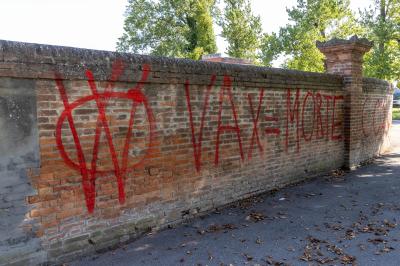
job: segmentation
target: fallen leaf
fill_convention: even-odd
[[[389,246],[385,246],[381,251],[382,252],[388,253],[392,251],[393,249],[394,251],[394,248]]]
[[[247,260],[248,261],[249,261],[253,260],[253,257],[245,253],[243,254],[244,256]]]
[[[332,252],[338,255],[342,255],[344,254],[342,249],[338,247],[335,245],[327,245],[327,249]]]
[[[340,258],[340,259],[343,264],[353,264],[355,261],[356,260],[354,256],[346,255],[345,255]]]
[[[376,245],[380,243],[384,243],[388,242],[381,238],[375,238],[373,239],[368,239],[368,242],[370,242]]]
[[[302,256],[300,258],[301,260],[306,261],[307,261],[307,262],[312,260],[312,256],[311,252],[312,248],[308,245],[306,245],[305,249]]]
[[[221,230],[222,228],[221,226],[217,225],[212,225],[208,227],[207,232],[216,232]]]
[[[264,214],[263,214],[259,212],[251,212],[246,218],[246,220],[251,220],[255,222],[258,222],[265,219],[265,218]]]
[[[335,261],[335,260],[334,258],[324,257],[323,258],[319,258],[315,260],[321,264],[327,264],[327,263]]]
[[[394,228],[398,225],[394,223],[391,223],[387,220],[385,219],[383,222],[387,227]]]
[[[354,231],[350,229],[346,231],[346,238],[349,240],[354,239],[356,236],[355,231]]]
[[[233,224],[225,224],[222,226],[226,229],[228,229],[232,230],[238,228]]]
[[[273,260],[272,256],[268,256],[266,259],[266,261],[268,265],[279,266],[288,266],[289,264],[283,262],[275,261]],[[284,260],[286,260],[285,258]]]
[[[341,169],[337,169],[332,171],[332,176],[337,177],[343,176],[344,175],[344,171]]]
[[[342,225],[338,224],[331,224],[325,223],[325,227],[328,228],[333,229],[331,230],[339,231],[344,229],[344,227]]]

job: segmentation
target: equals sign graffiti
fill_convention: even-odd
[[[278,127],[269,127],[265,128],[265,134],[268,135],[274,135],[279,136],[280,134],[280,128]],[[265,116],[265,121],[270,122],[278,122],[279,120],[280,119],[276,116]]]

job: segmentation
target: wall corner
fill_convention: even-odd
[[[317,42],[317,47],[325,56],[325,69],[327,73],[338,74],[343,77],[344,91],[344,140],[345,150],[344,167],[352,169],[356,167],[362,160],[360,155],[362,135],[362,124],[360,121],[360,115],[363,107],[362,94],[363,78],[362,74],[363,64],[363,57],[372,47],[373,43],[363,38],[359,38],[355,35],[348,39],[334,39],[324,42]]]

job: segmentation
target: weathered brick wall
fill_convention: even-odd
[[[344,108],[344,135],[345,157],[344,167],[351,169],[357,167],[361,163],[380,153],[386,149],[390,143],[387,132],[390,126],[391,120],[391,108],[393,89],[388,82],[380,80],[368,78],[363,78],[362,74],[363,70],[363,55],[371,49],[373,44],[366,39],[359,39],[356,35],[347,40],[341,39],[333,39],[322,43],[317,41],[317,46],[321,52],[325,55],[325,64],[326,72],[332,74],[340,74],[343,78]]]
[[[73,257],[109,247],[136,237],[150,228],[161,228],[233,201],[336,169],[344,165],[345,151],[343,78],[338,75],[313,73],[257,67],[151,57],[60,47],[16,43],[0,41],[0,80],[10,77],[34,82],[33,87],[36,95],[37,121],[40,150],[40,168],[29,171],[35,194],[26,197],[28,211],[25,218],[32,223],[31,230],[38,238],[46,255],[33,260],[32,255],[16,258],[36,263],[42,259],[57,262],[66,261]],[[366,159],[378,153],[384,129],[374,135],[375,142],[365,141],[363,153]],[[365,81],[368,92],[379,98],[390,98],[388,88],[382,83],[373,90],[373,83]],[[373,116],[377,127],[390,117],[381,114]],[[375,106],[375,100],[365,102],[366,111]],[[369,115],[363,115],[364,123],[371,123]]]
[[[390,149],[390,141],[388,133],[391,126],[392,107],[393,97],[393,87],[385,81],[369,78],[363,78],[363,85],[362,112],[360,117],[362,126],[362,142],[360,154],[360,161],[364,161],[370,159],[372,154],[376,156]]]
[[[24,219],[32,208],[26,202],[27,197],[36,193],[31,184],[27,169],[39,167],[39,153],[38,134],[36,118],[36,102],[34,83],[34,79],[25,79],[2,77],[0,79],[0,265],[7,263],[10,259],[23,256],[24,253],[31,257],[33,252],[37,258],[45,254],[36,251],[41,248],[40,241],[32,230],[38,224],[32,219]]]

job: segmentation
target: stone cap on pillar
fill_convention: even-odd
[[[355,35],[348,39],[339,39],[335,38],[325,42],[321,42],[317,41],[316,44],[317,48],[326,56],[325,65],[326,72],[331,73],[339,74],[347,76],[355,75],[360,76],[362,73],[362,59],[364,54],[370,50],[374,43],[364,38],[359,38]]]

